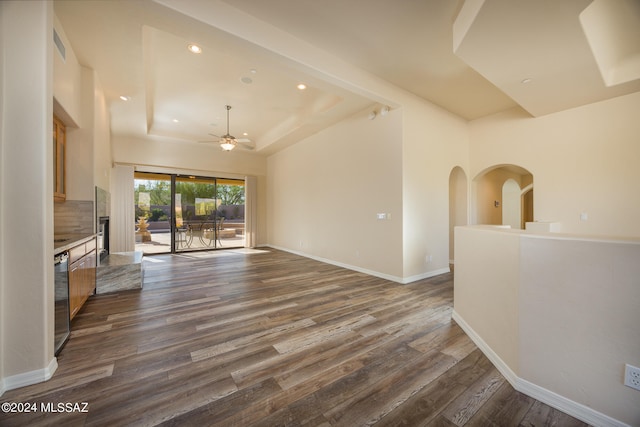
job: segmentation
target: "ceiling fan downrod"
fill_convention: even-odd
[[[229,132],[229,112],[232,107],[230,105],[226,105],[227,115],[227,132],[220,141],[221,148],[225,151],[230,151],[234,149],[237,143],[235,137],[231,136]]]

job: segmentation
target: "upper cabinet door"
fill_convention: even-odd
[[[53,181],[54,185],[54,202],[63,202],[66,198],[66,166],[65,162],[66,156],[66,134],[65,125],[59,119],[54,116],[53,121],[53,133],[54,171]]]

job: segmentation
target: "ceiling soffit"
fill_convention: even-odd
[[[580,15],[580,21],[606,86],[612,86],[640,79],[640,1],[634,0],[618,0],[614,2],[609,0],[594,0]]]
[[[617,85],[607,85],[601,72],[580,20],[581,13],[587,12],[593,0],[542,0],[532,1],[487,0],[480,2],[467,2],[463,7],[454,26],[455,53],[463,60],[508,95],[533,116],[543,115],[634,92],[640,90],[640,80],[636,78]],[[626,15],[627,21],[638,25],[626,25],[627,31],[620,39],[627,48],[624,55],[627,59],[640,54],[640,42],[623,42],[636,36],[640,27],[640,13],[632,9],[632,16]],[[601,49],[615,51],[621,42],[609,36],[609,42],[614,44]],[[623,4],[624,0],[610,3]]]

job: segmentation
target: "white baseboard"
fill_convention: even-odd
[[[571,400],[523,379],[518,378],[515,389],[546,404],[570,415],[592,426],[615,427],[632,427],[627,424],[603,414],[577,402]]]
[[[471,339],[476,345],[485,355],[512,386],[516,389],[518,377],[511,369],[484,341],[464,320],[454,309],[452,313],[452,318]]]
[[[402,284],[407,284],[419,280],[451,272],[450,271],[449,267],[424,273],[406,278],[390,275],[359,267],[316,256],[282,247],[271,245],[264,245],[264,246],[301,256],[332,265],[352,270],[380,278]]]
[[[403,279],[400,283],[404,284],[408,284],[418,280],[426,279],[432,277],[443,274],[448,273],[452,270],[448,267],[440,269],[431,271],[418,275],[408,277]]]
[[[631,427],[626,424],[579,403],[518,377],[511,369],[463,319],[454,309],[452,314],[452,318],[471,339],[513,387],[516,390],[578,419],[592,426],[607,427]]]
[[[46,367],[41,369],[18,374],[2,379],[0,387],[0,397],[6,391],[35,384],[49,380],[55,372],[58,366],[55,356]]]

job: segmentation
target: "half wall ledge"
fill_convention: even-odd
[[[539,233],[488,226],[455,227],[454,319],[503,374],[515,389],[592,425],[621,427],[640,425],[640,393],[623,384],[624,363],[640,367],[640,317],[640,239],[573,235],[550,232]]]

